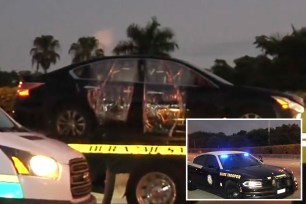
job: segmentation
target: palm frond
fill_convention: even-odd
[[[179,48],[178,44],[174,39],[174,32],[169,28],[159,28],[161,26],[156,17],[152,17],[150,21],[145,25],[147,26],[142,27],[134,23],[128,26],[127,30],[127,34],[128,40],[124,41],[119,41],[113,50],[113,53],[117,55],[128,54],[144,54],[161,55],[165,55],[169,56],[169,53],[174,51]]]
[[[113,50],[113,53],[117,55],[118,55],[135,54],[136,48],[136,47],[133,43],[132,41],[120,41]]]

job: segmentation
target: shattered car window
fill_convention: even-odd
[[[137,66],[137,61],[132,59],[122,59],[118,60],[114,60],[100,63],[101,64],[95,64],[95,76],[97,76],[98,82],[98,87],[88,92],[88,100],[91,106],[94,110],[97,117],[101,123],[109,120],[122,121],[126,121],[129,109],[132,99],[134,88],[134,81],[138,81]]]
[[[184,90],[180,88],[179,83],[183,73],[183,67],[173,66],[173,64],[167,64],[167,62],[162,60],[148,60],[146,66],[145,76],[144,93],[144,106],[143,110],[144,116],[144,133],[155,133],[164,134],[170,137],[175,136],[179,134],[185,134],[185,121],[186,103],[185,97],[186,95]]]

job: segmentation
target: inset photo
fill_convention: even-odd
[[[278,200],[302,200],[302,161],[301,130],[301,120],[297,119],[188,119],[186,130],[187,141],[186,172],[186,200],[215,200],[224,199],[235,200],[240,199]]]

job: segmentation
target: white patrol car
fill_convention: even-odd
[[[91,181],[87,162],[82,154],[70,148],[65,144],[53,139],[48,138],[38,133],[31,132],[17,123],[7,114],[0,108],[0,196],[0,200],[6,203],[21,203],[21,202],[34,204],[39,203],[56,203],[91,204],[96,203],[96,199],[91,194]]]
[[[261,161],[250,154],[246,152],[236,151],[216,151],[202,154],[195,157],[192,162],[188,162],[188,190],[194,190],[198,188],[204,188],[208,190],[221,195],[226,198],[250,198],[254,199],[267,198],[274,198],[285,197],[293,193],[297,188],[297,182],[292,172],[284,168],[280,167],[263,164]]]

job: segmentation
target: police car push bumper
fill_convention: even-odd
[[[262,166],[250,167],[241,170],[246,171],[258,172],[252,175],[257,175],[260,177],[261,172],[270,172],[266,174],[264,179],[248,179],[248,174],[240,173],[245,178],[239,183],[240,189],[240,198],[255,198],[253,199],[261,198],[273,198],[284,197],[289,195],[293,193],[298,187],[297,181],[295,179],[292,173],[288,171],[283,168],[267,165],[260,165]],[[237,170],[236,173],[239,173]]]

